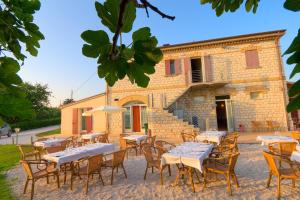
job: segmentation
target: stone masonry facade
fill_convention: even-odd
[[[147,107],[147,115],[149,127],[155,135],[161,138],[167,138],[178,137],[181,130],[195,130],[190,123],[193,116],[197,116],[199,120],[199,127],[201,131],[210,128],[217,129],[216,96],[229,96],[231,102],[234,130],[238,130],[239,125],[243,125],[246,131],[251,131],[251,121],[264,121],[269,120],[276,121],[280,126],[282,130],[287,130],[290,122],[290,116],[286,113],[285,108],[288,102],[286,83],[281,57],[279,40],[285,31],[276,31],[245,35],[190,43],[166,46],[161,47],[164,56],[162,61],[155,66],[156,72],[150,76],[150,82],[147,88],[140,88],[131,84],[127,78],[117,82],[114,87],[107,87],[107,100],[108,104],[122,106],[127,103],[136,101],[144,103]],[[205,79],[200,83],[192,83],[191,78],[191,69],[189,61],[192,58],[201,58],[203,61],[205,56],[210,56],[211,61],[212,75],[212,80],[208,83]],[[123,117],[123,113],[109,114],[109,132],[112,134],[119,134],[124,132]],[[258,51],[259,66],[255,68],[247,68],[245,52],[249,50],[254,50]],[[165,61],[170,59],[179,60],[180,64],[180,73],[173,75],[166,75],[165,65]],[[183,115],[179,117],[175,114],[169,113],[174,111],[174,106],[176,110],[182,110]],[[252,92],[260,94],[258,98],[251,98]]]

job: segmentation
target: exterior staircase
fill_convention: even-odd
[[[184,121],[166,110],[161,109],[157,108],[153,108],[149,113],[148,111],[148,122],[153,135],[157,135],[157,138],[160,139],[171,141],[177,141],[181,140],[181,135],[179,134],[184,130],[190,132],[194,131],[197,132],[200,131],[192,125],[191,125],[187,122]]]

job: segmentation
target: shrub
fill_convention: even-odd
[[[11,127],[14,131],[14,128],[21,128],[21,131],[26,130],[37,128],[39,128],[52,125],[56,125],[60,124],[60,122],[61,118],[59,117],[55,118],[39,120],[35,120],[19,122],[14,124],[11,124]]]

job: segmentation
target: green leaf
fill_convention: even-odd
[[[300,73],[300,63],[296,64],[296,65],[291,73],[290,78],[290,79],[294,77],[295,74]]]
[[[254,0],[247,0],[245,6],[247,12],[250,12],[254,2]]]
[[[132,29],[133,23],[136,17],[136,9],[135,5],[132,0],[131,2],[128,3],[125,10],[123,18],[123,26],[121,31],[127,33],[131,31]]]
[[[295,82],[289,90],[288,93],[290,97],[292,97],[298,94],[300,94],[300,80],[297,80],[299,81]]]
[[[296,97],[291,100],[287,106],[287,111],[290,112],[297,110],[299,110],[300,108],[300,95],[297,95]]]
[[[109,43],[109,38],[106,32],[101,30],[96,31],[88,30],[86,31],[84,31],[81,35],[82,39],[88,43],[90,44],[84,44],[82,48],[82,52],[85,56],[93,58],[97,58],[103,49],[104,50],[105,50],[110,42]]]
[[[98,15],[101,19],[102,24],[109,28],[109,29],[113,34],[116,30],[116,28],[118,21],[119,8],[120,0],[107,0],[103,3],[105,4],[102,4],[96,1],[95,3],[95,7]]]
[[[104,45],[109,44],[109,38],[106,32],[102,30],[94,31],[90,30],[86,30],[88,31],[84,31],[81,35],[81,38],[88,43],[89,43],[96,46],[100,46]]]
[[[300,49],[300,28],[298,31],[298,35],[295,37],[293,41],[289,47],[285,52],[284,55],[290,54],[291,53]]]
[[[149,38],[150,38],[151,34],[150,32],[150,28],[148,27],[144,27],[137,30],[138,31],[133,32],[132,38],[134,42],[140,40],[145,40]]]
[[[287,60],[287,64],[299,63],[300,61],[300,51],[297,51],[291,55]]]
[[[99,47],[91,45],[85,44],[84,44],[82,48],[82,51],[83,55],[87,56],[85,57],[97,58],[99,56],[100,52],[100,51]]]
[[[284,8],[289,9],[287,10],[296,11],[294,12],[300,11],[300,0],[286,0],[284,4]]]

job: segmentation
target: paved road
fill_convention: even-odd
[[[18,144],[30,144],[31,142],[31,138],[32,136],[34,140],[36,138],[35,135],[39,133],[53,130],[57,129],[61,126],[59,125],[54,125],[56,126],[51,126],[35,129],[25,131],[21,131],[18,135]],[[16,134],[13,134],[12,137],[9,138],[5,136],[1,136],[0,142],[0,146],[2,144],[12,144],[13,138],[15,143],[16,143]]]

